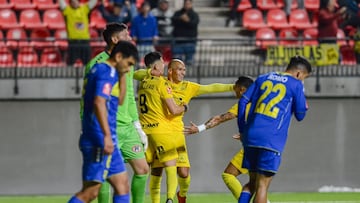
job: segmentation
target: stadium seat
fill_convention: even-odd
[[[47,28],[43,28],[39,29],[33,29],[30,34],[30,45],[36,49],[37,50],[41,50],[45,48],[53,47],[54,45],[54,38],[51,37],[50,32]]]
[[[7,1],[9,0],[0,0],[0,9],[9,9],[13,8],[14,4],[9,2]]]
[[[14,9],[17,10],[31,9],[35,9],[36,7],[37,6],[30,1],[32,0],[9,0],[11,1],[9,2],[14,4]]]
[[[349,45],[347,43],[346,36],[343,30],[339,28],[337,32],[337,37],[336,35],[337,39],[337,43],[340,47],[343,46]]]
[[[8,48],[4,47],[0,47],[0,68],[11,68],[16,66],[16,64],[13,57],[13,54]]]
[[[65,62],[63,61],[62,56],[59,50],[60,49],[54,48],[46,48],[42,51],[41,55],[40,62],[44,67],[63,67],[65,66]]]
[[[239,4],[238,3],[237,12],[242,12],[248,9],[251,9],[252,7],[251,2],[250,4],[250,0],[241,0]],[[230,8],[233,6],[234,0],[230,0],[229,4]]]
[[[18,67],[23,68],[40,67],[40,66],[37,53],[36,52],[33,48],[29,47],[25,48],[22,48],[20,49],[17,57]]]
[[[43,22],[46,27],[51,30],[61,29],[65,28],[65,21],[63,15],[60,10],[56,9],[47,9],[49,10],[45,10],[43,14]]]
[[[99,35],[97,30],[93,28],[90,28],[90,39],[91,37],[90,46],[93,48],[97,48],[99,47],[103,49],[103,51],[106,46],[106,43],[103,41]]]
[[[268,10],[281,8],[281,5],[279,5],[273,0],[257,0],[257,8],[259,8],[261,10]]]
[[[27,34],[23,28],[12,28],[14,29],[9,29],[6,34],[6,40],[7,38],[6,45],[8,47],[14,50],[19,48],[20,47],[28,47],[29,45]]]
[[[299,38],[298,31],[294,28],[284,28],[279,31],[279,43],[280,45],[289,46],[297,46],[301,44],[299,40]]]
[[[0,32],[0,48],[5,47],[6,47],[6,45],[4,39],[4,35],[1,29]]]
[[[37,10],[33,9],[24,9],[26,10],[22,10],[20,13],[19,23],[26,29],[34,29],[43,28],[47,27],[42,23],[40,16],[40,14]]]
[[[286,28],[290,28],[291,26],[288,22],[286,14],[284,10],[280,9],[271,9],[273,10],[269,10],[267,14],[267,25],[272,28],[276,30],[278,30]]]
[[[311,23],[307,12],[305,9],[294,9],[296,10],[292,10],[292,11],[289,18],[289,22],[291,26],[297,29],[302,30],[310,28],[312,28],[317,27],[313,24]]]
[[[346,45],[348,46],[344,46],[340,47],[341,60],[341,64],[344,65],[356,65],[356,63],[357,63],[355,54],[354,49],[353,47]]]
[[[303,31],[303,45],[318,45],[318,39],[317,41],[318,35],[318,29],[316,28],[308,28]]]
[[[264,21],[263,15],[261,11],[257,9],[249,9],[245,11],[243,15],[243,26],[248,30],[258,30],[256,29],[267,27],[267,26]]]
[[[59,49],[63,51],[67,50],[68,46],[67,36],[67,32],[66,29],[57,29],[59,30],[55,30],[54,37],[55,37],[55,41],[54,45],[59,48]]]
[[[18,22],[15,11],[14,11],[10,9],[1,9],[0,12],[0,28],[5,30],[13,28],[18,28],[22,26],[18,23]]]
[[[306,10],[314,12],[314,11],[318,11],[320,6],[320,0],[304,0],[304,6]]]
[[[256,38],[256,46],[260,48],[261,49],[265,49],[269,46],[274,46],[278,44],[276,37],[276,34],[274,30],[270,28],[261,28],[256,31],[255,40]]]
[[[54,3],[53,0],[33,0],[33,2],[36,6],[36,8],[40,10],[53,9],[59,9],[59,5],[58,3]]]
[[[90,26],[91,28],[95,28],[100,30],[101,28],[101,30],[105,28],[106,27],[106,23],[107,23],[98,9],[95,9],[91,11],[90,18]]]

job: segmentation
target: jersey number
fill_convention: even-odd
[[[273,83],[269,80],[264,82],[261,86],[261,90],[265,90],[263,94],[260,96],[256,106],[255,112],[261,114],[274,118],[278,117],[279,109],[279,108],[275,106],[284,98],[286,92],[286,88],[284,84],[280,83],[273,85]],[[273,98],[267,103],[262,102],[268,97],[270,93],[277,93],[277,95]]]
[[[139,96],[139,100],[140,112],[143,113],[143,114],[148,112],[148,108],[146,104],[146,95],[144,94],[140,94]]]

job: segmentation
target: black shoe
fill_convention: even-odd
[[[167,198],[166,203],[173,203],[173,200],[172,199],[168,199]]]

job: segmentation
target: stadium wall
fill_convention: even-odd
[[[81,179],[81,157],[78,148],[78,139],[80,131],[79,114],[79,101],[0,101],[0,127],[2,140],[0,144],[0,158],[1,168],[0,195],[47,194],[71,194],[80,189]],[[360,166],[359,146],[360,140],[359,131],[360,99],[309,99],[310,110],[304,121],[299,123],[294,120],[290,129],[288,143],[283,156],[282,165],[278,174],[274,179],[270,190],[274,192],[289,192],[316,191],[324,185],[345,186],[355,188],[360,188],[360,178],[357,173]],[[232,135],[238,131],[234,120],[195,136],[187,137],[188,146],[192,168],[192,179],[191,192],[229,192],[221,180],[221,174],[231,158],[241,147],[240,142],[232,139]],[[185,118],[185,125],[192,121],[198,124],[205,122],[211,116],[224,112],[237,102],[235,99],[211,98],[194,99],[190,105],[190,109]],[[243,182],[247,181],[246,176],[240,178]]]

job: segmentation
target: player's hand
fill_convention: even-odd
[[[110,135],[106,136],[104,138],[104,154],[112,154],[114,150],[114,145],[112,139]]]
[[[144,148],[144,151],[146,151],[148,147],[148,140],[147,136],[143,130],[142,129],[139,121],[137,121],[133,122],[133,123],[137,131],[139,136]]]
[[[191,126],[185,126],[184,129],[184,134],[187,135],[194,134],[199,132],[199,130],[197,126],[197,125],[192,122],[190,122]]]
[[[231,137],[236,140],[240,140],[241,142],[241,134],[239,133],[237,134],[235,134]]]

